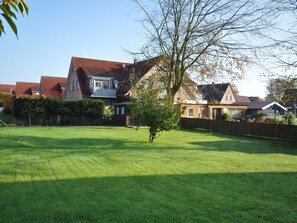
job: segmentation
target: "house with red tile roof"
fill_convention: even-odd
[[[10,93],[14,94],[14,92],[16,87],[17,86],[13,85],[0,84],[0,93]]]
[[[117,102],[127,101],[131,93],[130,75],[132,68],[134,70],[138,81],[142,81],[157,71],[157,65],[160,60],[160,57],[158,57],[147,60],[131,63],[124,62],[110,61],[76,57],[72,57],[70,65],[65,93],[65,98],[70,99],[95,98],[102,99],[106,105],[111,105]],[[194,82],[187,76],[181,89],[177,94],[176,99],[178,101],[182,101],[189,100],[194,101],[198,100],[198,92],[196,88],[196,83]]]
[[[39,97],[40,84],[39,83],[27,82],[16,82],[16,86],[15,93],[16,97],[33,97],[31,98]]]
[[[40,85],[40,90],[39,95],[45,98],[64,98],[64,95],[66,86],[67,78],[65,77],[61,77],[45,76],[41,76]]]

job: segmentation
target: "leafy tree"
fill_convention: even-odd
[[[8,24],[17,37],[18,37],[17,27],[14,21],[14,20],[18,20],[17,19],[16,13],[20,13],[24,16],[26,14],[28,14],[28,6],[25,0],[0,0],[0,12],[2,17]],[[5,34],[5,29],[1,18],[0,20],[0,35],[1,37],[4,32]]]
[[[279,102],[283,104],[286,104],[286,101],[281,100],[284,99],[284,94],[286,90],[290,89],[295,88],[297,83],[297,79],[287,79],[277,78],[275,79],[270,79],[267,84],[266,89],[267,89],[267,93],[266,100],[271,101],[275,101]]]
[[[172,104],[171,97],[166,94],[166,90],[162,87],[158,81],[157,75],[152,75],[151,77],[136,84],[136,80],[132,78],[133,85],[132,96],[132,104],[131,109],[133,121],[135,123],[139,126],[149,126],[149,143],[153,143],[159,132],[164,131],[168,131],[172,129],[177,128],[180,117],[180,109]],[[135,77],[133,73],[132,76]]]
[[[273,2],[266,0],[261,1],[255,0],[163,0],[149,1],[149,6],[140,0],[134,0],[144,13],[145,17],[143,21],[145,29],[147,30],[148,41],[143,47],[140,54],[146,58],[150,58],[162,55],[163,59],[160,68],[166,75],[164,82],[167,93],[172,99],[182,85],[186,73],[196,72],[199,76],[211,76],[227,74],[233,77],[237,77],[242,74],[244,67],[251,59],[243,52],[254,47],[247,44],[255,42],[247,38],[253,35],[257,35],[265,28],[271,26],[266,16],[274,14]]]

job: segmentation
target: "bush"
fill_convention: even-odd
[[[288,125],[297,125],[297,119],[295,115],[291,112],[286,112],[285,116],[284,117],[287,122]]]
[[[222,117],[221,115],[222,120],[226,121],[230,121],[231,120],[231,116],[229,112],[226,112],[222,114]]]
[[[3,108],[3,111],[2,112],[6,114],[11,114],[12,110],[12,100],[14,96],[12,94],[8,93],[0,93],[0,100],[2,104]]]
[[[279,124],[286,125],[287,123],[285,119],[281,116],[279,115],[275,115],[277,116],[266,116],[264,120],[264,123],[271,124]]]
[[[36,123],[41,124],[47,123],[54,117],[58,116],[63,118],[66,122],[70,122],[74,119],[75,120],[80,117],[87,118],[94,118],[98,120],[102,120],[104,109],[104,105],[103,101],[99,100],[86,99],[82,100],[73,100],[53,99],[49,99],[39,98],[35,99],[27,98],[18,98],[14,100],[14,108],[13,113],[14,117],[20,118],[26,120],[30,117],[35,120]]]

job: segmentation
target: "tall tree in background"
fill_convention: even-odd
[[[276,20],[275,26],[272,27],[269,32],[263,33],[265,43],[263,44],[264,52],[261,57],[264,62],[263,66],[268,73],[266,76],[278,78],[295,79],[297,78],[297,0],[271,0],[276,6],[276,15],[272,19]],[[268,58],[266,64],[264,58]]]
[[[267,90],[268,95],[267,93],[266,100],[269,101],[276,101],[284,105],[287,102],[283,101],[285,92],[288,90],[297,88],[296,87],[297,81],[296,79],[290,79],[292,80],[278,78],[274,79],[270,79],[268,83],[266,88]]]
[[[270,26],[267,17],[274,13],[274,3],[269,0],[257,1],[259,0],[163,0],[149,1],[149,6],[140,0],[134,0],[145,15],[143,22],[147,32],[148,41],[142,49],[141,55],[147,58],[162,55],[163,59],[160,68],[166,76],[164,82],[167,93],[172,99],[183,83],[185,74],[195,72],[200,76],[223,75],[229,75],[233,77],[241,76],[244,66],[248,63],[249,59],[247,55],[243,51],[253,48],[253,41],[248,38],[254,35],[258,35],[265,29]]]
[[[18,20],[17,19],[16,13],[20,13],[24,16],[26,14],[28,14],[28,6],[25,0],[0,0],[0,12],[2,17],[8,24],[17,37],[18,37],[17,27],[14,21],[14,20]],[[5,34],[5,29],[3,24],[3,20],[1,18],[0,21],[0,35],[1,37],[4,32]]]

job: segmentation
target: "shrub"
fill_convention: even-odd
[[[33,119],[39,124],[47,123],[47,121],[54,117],[60,116],[67,120],[80,117],[87,118],[93,118],[101,120],[103,116],[104,106],[103,101],[99,100],[86,99],[82,100],[73,100],[53,99],[49,99],[39,98],[35,99],[27,98],[18,98],[14,100],[14,107],[13,114],[15,117],[27,120],[29,116]]]
[[[8,93],[0,93],[0,100],[2,103],[3,109],[3,113],[7,114],[11,114],[12,110],[12,100],[14,96],[12,94]]]
[[[297,125],[297,119],[293,113],[291,112],[286,112],[285,116],[284,117],[287,122],[288,125]]]
[[[265,123],[270,124],[279,124],[286,125],[287,123],[285,119],[281,116],[279,115],[275,115],[277,116],[266,116],[264,120]]]
[[[226,121],[230,121],[231,120],[231,116],[229,112],[226,112],[222,114],[222,117],[221,115],[222,120]]]

